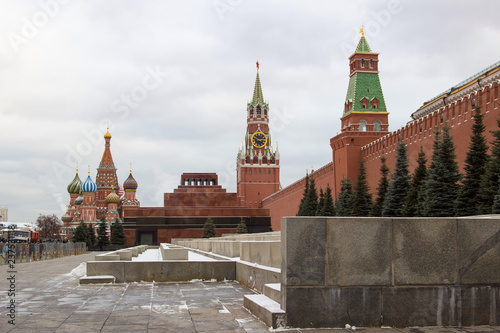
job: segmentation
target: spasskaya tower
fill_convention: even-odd
[[[257,61],[257,72],[252,101],[247,104],[247,126],[245,139],[241,148],[239,149],[237,159],[237,192],[242,204],[247,207],[257,208],[261,206],[262,200],[280,189],[279,178],[279,153],[278,149],[274,150],[271,144],[271,135],[269,125],[269,104],[264,101],[259,74],[259,64]]]

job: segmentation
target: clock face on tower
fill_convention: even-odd
[[[251,142],[254,147],[258,148],[262,148],[266,145],[267,141],[267,136],[263,133],[259,131],[257,132],[255,132],[251,137]]]

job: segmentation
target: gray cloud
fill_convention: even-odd
[[[0,92],[0,150],[0,205],[8,205],[11,220],[34,221],[39,213],[62,213],[60,208],[70,200],[65,187],[73,179],[76,160],[80,161],[80,176],[84,178],[89,164],[93,178],[103,151],[103,135],[109,122],[112,139],[112,150],[120,182],[127,178],[130,161],[139,186],[138,197],[143,206],[161,206],[163,193],[172,191],[178,184],[181,173],[198,171],[217,172],[229,191],[235,191],[235,157],[245,133],[245,107],[253,92],[256,59],[260,61],[263,90],[275,120],[271,129],[275,146],[277,140],[282,158],[281,181],[284,187],[304,175],[306,168],[323,166],[332,159],[328,140],[338,132],[348,80],[347,56],[353,51],[359,37],[359,27],[364,23],[368,41],[375,52],[380,52],[380,77],[390,114],[390,128],[395,130],[410,120],[409,115],[428,99],[497,61],[500,53],[498,17],[499,4],[496,0],[483,1],[480,6],[469,1],[417,1],[413,0],[361,1],[218,1],[69,1],[62,5],[56,0],[25,1],[4,1],[0,6]],[[146,79],[149,69],[157,69],[166,74],[158,84]],[[60,5],[43,22],[43,8],[55,3]],[[25,36],[27,22],[38,25],[35,36]],[[138,95],[132,106],[123,103],[123,96]],[[23,42],[13,47],[13,35],[21,37]]]

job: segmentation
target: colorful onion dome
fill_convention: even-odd
[[[89,166],[88,176],[84,183],[81,186],[81,191],[85,193],[92,193],[96,192],[97,188],[97,186],[92,180],[90,176],[90,168]]]
[[[112,187],[112,191],[111,192],[105,199],[107,203],[117,203],[117,205],[120,201],[120,197],[115,193],[114,187]]]
[[[74,204],[77,205],[81,205],[83,201],[84,200],[82,194],[81,196],[81,192],[80,190],[79,196],[75,199]]]
[[[61,218],[62,221],[65,222],[71,222],[73,218],[71,218],[73,217],[69,215],[67,211]]]
[[[136,190],[138,186],[137,182],[132,175],[131,171],[130,174],[128,178],[127,178],[123,184],[123,188],[126,190]]]
[[[74,178],[68,186],[67,185],[67,190],[69,194],[78,194],[80,191],[80,187],[82,183],[79,177],[78,172],[78,168],[76,171],[76,174]]]

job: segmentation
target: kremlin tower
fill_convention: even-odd
[[[280,169],[279,164],[280,156],[277,148],[274,152],[271,143],[271,135],[269,125],[269,104],[264,101],[262,89],[259,74],[259,64],[257,61],[257,72],[252,101],[247,104],[247,128],[243,147],[238,151],[237,162],[237,191],[242,205],[251,208],[258,208],[262,206],[262,200],[280,189],[279,176]]]
[[[372,51],[365,37],[363,29],[360,30],[362,35],[355,51],[349,58],[350,77],[341,122],[341,133],[330,139],[332,154],[333,167],[336,175],[332,185],[333,194],[339,193],[342,178],[348,178],[352,181],[356,179],[362,147],[388,134],[389,123],[388,118],[388,113],[379,77],[379,54]]]

